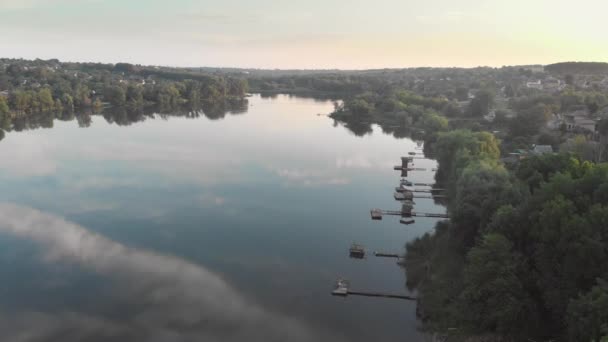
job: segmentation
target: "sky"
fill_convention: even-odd
[[[605,0],[375,0],[170,0],[0,0],[0,57],[57,59],[65,61],[124,62],[149,65],[305,69],[360,69],[428,66],[461,67],[543,64],[565,61],[608,61],[608,26],[603,25],[608,4]]]

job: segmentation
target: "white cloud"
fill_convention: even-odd
[[[222,196],[218,196],[212,193],[204,193],[199,196],[200,205],[206,208],[209,207],[221,206],[225,204],[226,203],[226,199]]]
[[[107,317],[88,317],[78,313],[63,312],[45,313],[28,312],[0,315],[13,317],[7,321],[0,319],[0,340],[23,341],[52,341],[59,335],[64,342],[81,341],[185,341],[308,341],[335,340],[335,337],[316,335],[300,321],[270,312],[244,298],[219,276],[200,266],[179,258],[128,247],[91,232],[80,226],[58,217],[29,208],[16,206],[12,204],[0,204],[0,232],[12,235],[38,243],[47,251],[46,258],[48,262],[67,262],[115,279],[120,288],[117,301],[132,308],[132,313],[118,319]]]
[[[286,180],[285,185],[294,186],[309,186],[332,185],[345,185],[350,183],[349,178],[334,176],[326,172],[297,169],[280,168],[275,170],[275,173],[280,177]]]
[[[58,166],[53,156],[56,152],[56,146],[52,145],[50,141],[43,137],[34,135],[30,135],[27,139],[13,139],[13,137],[8,137],[1,142],[0,147],[0,153],[3,157],[3,161],[0,164],[0,171],[4,171],[12,176],[28,177],[29,176],[44,176],[54,174]]]
[[[338,158],[336,161],[336,168],[355,169],[370,169],[373,165],[371,161],[363,156],[357,156],[349,158]]]
[[[0,0],[0,10],[8,9],[9,10],[20,10],[34,8],[38,6],[47,5],[53,5],[61,3],[72,2],[77,2],[77,0]],[[84,0],[90,2],[96,0]]]

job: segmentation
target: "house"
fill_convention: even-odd
[[[590,118],[589,113],[586,109],[580,109],[570,113],[561,115],[557,114],[558,119],[556,122],[552,122],[553,128],[557,129],[564,125],[569,132],[574,131],[584,131],[595,132],[597,125],[597,121]]]
[[[543,86],[541,80],[536,80],[538,81],[529,81],[526,83],[526,87],[529,88],[541,90],[543,89]]]
[[[488,113],[488,114],[484,116],[484,119],[489,122],[493,122],[495,120],[496,116],[496,112],[497,111],[493,110]]]
[[[583,131],[595,132],[596,130],[597,122],[587,116],[581,113],[585,111],[577,111],[572,113],[566,114],[564,116],[564,123],[568,131],[585,130]]]
[[[559,130],[561,126],[564,122],[564,120],[562,116],[560,114],[554,113],[548,121],[546,127],[552,130]]]
[[[552,146],[548,145],[533,145],[533,149],[531,151],[532,154],[538,155],[551,154],[554,152]]]
[[[543,83],[543,89],[550,90],[560,90],[562,83],[561,81],[555,78],[552,77],[548,77]]]

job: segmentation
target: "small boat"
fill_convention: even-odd
[[[401,218],[400,223],[407,225],[410,225],[415,223],[415,220],[410,218],[406,219],[402,219]]]

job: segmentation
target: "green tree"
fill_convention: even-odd
[[[130,106],[138,107],[143,106],[144,102],[143,92],[143,88],[139,85],[135,85],[131,84],[127,86],[126,93],[126,103],[127,101]],[[121,96],[123,95],[119,95],[117,96]]]
[[[373,106],[366,101],[366,100],[362,98],[358,98],[348,102],[347,105],[348,110],[354,115],[357,116],[365,116],[370,114],[373,110]]]
[[[448,127],[448,120],[444,117],[441,116],[437,113],[431,110],[430,110],[422,117],[422,126],[424,130],[428,133],[434,133],[443,131],[447,131]]]
[[[123,87],[118,85],[114,85],[106,88],[104,92],[104,99],[108,102],[114,106],[121,106],[125,105],[127,100],[126,95],[125,89]]]
[[[9,108],[7,99],[3,96],[0,96],[0,118],[3,118],[9,115],[10,114],[10,110]]]
[[[574,81],[575,79],[573,75],[571,74],[567,74],[565,77],[565,83],[570,86],[574,85]]]
[[[551,113],[551,107],[541,103],[540,103],[527,110],[525,110],[519,113],[516,119],[510,121],[509,126],[509,133],[511,137],[524,136],[531,136],[537,134],[541,128],[545,125]]]
[[[458,87],[455,91],[455,97],[460,101],[464,101],[468,100],[469,90],[468,88],[462,87]]]
[[[493,233],[484,236],[479,245],[471,249],[467,256],[467,264],[464,271],[464,288],[460,297],[462,312],[465,323],[470,330],[477,332],[492,332],[511,335],[519,333],[523,337],[538,320],[531,311],[531,300],[518,276],[525,270],[520,255],[512,251],[513,246],[509,240],[500,234]]]
[[[82,108],[83,107],[87,107],[91,105],[92,103],[90,96],[91,92],[88,86],[84,84],[78,84],[75,89],[75,93],[73,99],[74,106]]]
[[[470,110],[471,116],[476,117],[480,117],[488,114],[491,109],[493,108],[494,104],[494,93],[488,90],[480,90],[475,96],[475,98],[471,101],[470,106]]]
[[[180,104],[181,100],[180,92],[175,85],[171,84],[167,85],[161,87],[160,91],[158,93],[157,102],[161,108],[167,109],[172,108],[176,108]]]
[[[64,110],[66,110],[69,112],[73,112],[74,110],[74,102],[73,98],[70,94],[64,93],[66,94],[63,94],[61,101],[63,105]]]
[[[599,342],[608,336],[608,282],[602,279],[598,279],[597,284],[588,292],[571,301],[568,308],[568,314],[567,321],[569,337],[570,341],[574,342],[579,341],[595,341]]]
[[[39,90],[37,94],[38,108],[36,108],[40,111],[45,112],[51,111],[53,110],[55,106],[55,102],[52,96],[51,90],[48,88],[44,88],[40,90]]]

